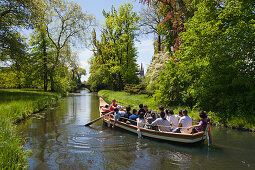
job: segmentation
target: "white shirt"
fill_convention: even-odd
[[[119,111],[120,116],[123,117],[124,117],[125,112],[123,111]]]
[[[158,125],[162,125],[160,126],[158,126],[160,131],[165,131],[170,132],[170,126],[169,128],[170,124],[170,123],[167,119],[157,118],[156,120],[152,122],[152,126]]]
[[[192,118],[191,118],[187,115],[182,117],[181,117],[179,121],[180,124],[182,124],[182,128],[180,129],[181,133],[191,133],[192,131],[192,129],[186,130],[188,129],[184,127],[187,127],[192,126]]]
[[[137,125],[139,128],[143,128],[146,122],[145,119],[137,118],[136,121],[137,121]]]
[[[173,114],[173,115],[166,116],[168,117],[166,119],[170,122],[170,126],[171,124],[173,129],[174,129],[178,127],[178,121],[179,117],[178,116]]]

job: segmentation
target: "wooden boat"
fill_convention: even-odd
[[[139,128],[141,133],[141,136],[144,136],[156,139],[162,140],[175,142],[182,143],[188,143],[190,144],[195,143],[202,142],[206,139],[206,135],[205,132],[201,132],[193,134],[176,133],[172,132],[165,132],[157,131],[150,129],[143,128]],[[126,122],[118,121],[114,121],[114,117],[110,115],[106,115],[103,119],[104,124],[110,127],[114,124],[115,127],[118,127],[125,130],[138,134],[138,127],[134,125],[125,123]],[[102,116],[106,113],[101,109],[107,104],[101,97],[100,100],[100,108],[99,108],[101,116]]]

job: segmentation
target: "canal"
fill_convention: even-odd
[[[20,123],[17,128],[20,135],[26,142],[24,149],[33,151],[28,159],[29,165],[28,169],[38,169],[42,170],[47,169],[139,169],[255,169],[255,134],[250,132],[244,132],[225,128],[211,127],[214,146],[208,147],[206,143],[194,146],[186,146],[157,141],[145,138],[138,139],[136,135],[119,130],[108,128],[102,125],[102,121],[97,122],[90,127],[85,127],[84,124],[98,117],[99,117],[99,103],[97,95],[83,91],[75,96],[68,97],[61,99],[55,108],[50,108],[42,113]]]

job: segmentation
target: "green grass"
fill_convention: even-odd
[[[15,127],[13,123],[29,116],[33,113],[37,112],[50,105],[62,96],[58,93],[44,92],[40,90],[31,90],[27,89],[23,90],[11,89],[0,89],[0,169],[25,169],[27,165],[26,157],[29,156],[27,152],[23,150],[22,145],[22,141],[15,133]]]
[[[127,105],[129,105],[133,107],[134,108],[138,108],[138,105],[142,103],[143,104],[148,106],[148,108],[153,110],[158,111],[158,108],[159,104],[156,104],[158,103],[154,101],[153,97],[149,96],[145,94],[135,95],[137,94],[132,94],[132,95],[123,91],[122,91],[103,90],[102,90],[97,93],[104,98],[106,98],[107,102],[111,102],[112,99],[116,99],[119,103],[126,106]],[[198,112],[200,111],[196,110],[191,110],[190,108],[183,106],[176,106],[169,108],[169,109],[173,110],[175,114],[178,114],[179,109],[180,110],[187,109],[188,113],[188,115],[192,117],[194,119],[199,119]]]

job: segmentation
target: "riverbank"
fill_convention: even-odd
[[[152,97],[145,94],[135,95],[137,94],[132,94],[132,95],[123,91],[102,90],[98,92],[98,95],[103,97],[110,103],[112,99],[116,99],[117,101],[123,105],[129,105],[133,107],[133,108],[137,108],[140,103],[148,105],[149,109],[154,109],[152,110],[158,111],[158,106]],[[255,116],[251,117],[246,117],[242,116],[227,120],[227,122],[221,122],[221,118],[216,116],[213,112],[209,112],[209,115],[213,124],[214,124],[218,126],[222,126],[240,130],[251,131],[255,132]],[[199,115],[198,114],[199,110],[193,109],[189,109],[188,107],[182,106],[176,106],[174,107],[168,108],[173,110],[175,114],[177,114],[179,110],[186,109],[188,110],[188,115],[194,119],[199,119]]]
[[[61,97],[60,93],[45,92],[40,90],[26,89],[0,89],[0,150],[0,169],[25,169],[27,165],[27,161],[26,158],[29,153],[23,150],[22,145],[26,141],[22,141],[17,135],[16,136],[14,123],[18,122],[28,117],[34,113],[38,112],[51,105],[57,101]]]

